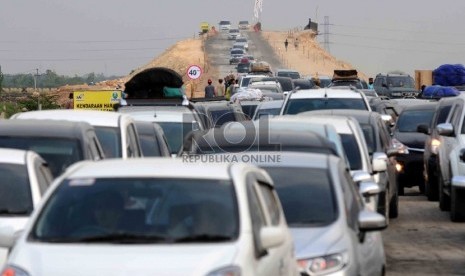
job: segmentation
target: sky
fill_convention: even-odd
[[[254,0],[200,0],[196,1],[178,0],[75,0],[0,0],[0,64],[4,73],[34,73],[36,68],[41,72],[50,69],[62,75],[80,75],[92,72],[108,75],[126,75],[132,70],[147,63],[177,41],[193,37],[198,33],[200,22],[205,21],[215,25],[221,20],[231,20],[233,24],[241,20],[252,20]],[[445,63],[464,64],[465,50],[465,0],[424,1],[400,0],[381,1],[373,0],[263,0],[262,25],[264,30],[287,30],[306,25],[309,18],[320,23],[319,30],[324,33],[324,17],[329,16],[329,51],[339,59],[349,62],[357,69],[369,75],[397,70],[412,74],[417,69],[432,70]],[[317,39],[323,43],[323,34]]]

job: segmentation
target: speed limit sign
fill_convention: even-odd
[[[195,65],[191,65],[187,70],[187,75],[190,79],[194,80],[200,78],[200,77],[202,74],[202,68],[201,70],[200,66]]]

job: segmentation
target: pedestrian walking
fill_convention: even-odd
[[[205,88],[205,98],[211,98],[215,97],[216,93],[215,92],[215,88],[212,84],[212,80],[210,79],[208,79],[208,84]]]
[[[368,90],[369,89],[373,90],[374,89],[374,85],[373,78],[369,78],[368,86]]]
[[[287,39],[286,39],[284,43],[286,51],[287,53],[288,45],[289,43]]]
[[[294,43],[295,49],[297,50],[299,45],[299,41],[298,38],[295,38]]]
[[[67,100],[65,104],[65,109],[73,109],[74,107],[74,95],[72,91],[69,95]]]

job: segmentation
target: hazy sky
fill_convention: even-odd
[[[0,64],[4,73],[31,73],[36,67],[42,72],[49,68],[60,74],[71,75],[91,72],[124,75],[149,61],[178,40],[192,36],[199,31],[199,22],[205,21],[215,24],[225,18],[234,23],[241,19],[252,20],[254,0],[200,0],[196,1],[174,0],[0,0]],[[465,0],[424,1],[394,0],[387,1],[369,0],[264,0],[262,21],[264,30],[286,30],[293,27],[305,25],[310,17],[321,24],[325,15],[330,17],[330,52],[337,57],[351,63],[360,70],[370,75],[393,70],[402,70],[412,74],[415,69],[433,69],[444,63],[464,63],[465,55]],[[325,31],[320,25],[320,31]]]

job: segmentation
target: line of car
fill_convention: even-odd
[[[381,99],[367,95],[353,87],[290,90],[280,101],[256,102],[255,120],[248,119],[241,104],[224,101],[212,101],[165,104],[163,100],[153,106],[123,106],[116,112],[56,110],[18,113],[9,120],[0,121],[0,146],[18,150],[1,149],[0,168],[19,165],[31,175],[29,188],[16,195],[24,197],[10,204],[8,199],[0,201],[0,245],[11,250],[2,275],[88,275],[122,273],[147,274],[148,270],[167,275],[355,275],[384,275],[386,267],[381,230],[387,227],[390,219],[398,216],[398,197],[407,182],[403,177],[418,172],[417,165],[423,158],[408,157],[421,149],[420,144],[410,144],[403,133],[430,132],[432,120],[437,124],[435,139],[441,143],[427,159],[429,166],[437,165],[439,199],[446,210],[449,196],[454,221],[461,218],[460,190],[465,179],[460,177],[461,164],[450,159],[448,175],[440,169],[447,155],[458,155],[457,160],[465,160],[460,138],[465,98],[445,99],[436,104],[400,103],[380,104]],[[257,115],[269,105],[275,116]],[[2,220],[4,216],[23,219],[21,223]],[[424,186],[426,191],[432,190],[430,177]],[[449,105],[450,113],[445,117],[442,107]],[[110,254],[113,258],[101,258]]]

